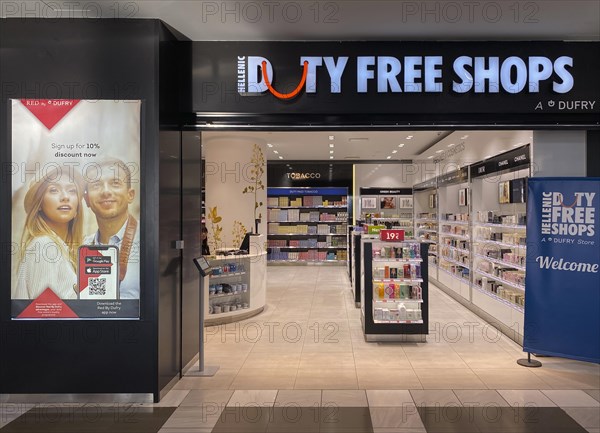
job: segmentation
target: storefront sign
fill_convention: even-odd
[[[12,186],[11,305],[12,319],[138,319],[140,315],[140,167],[140,101],[80,100],[29,100],[11,100],[12,126]]]
[[[470,170],[471,178],[479,177],[523,166],[528,166],[530,163],[530,146],[528,145],[511,151],[503,153],[494,157],[470,166]]]
[[[396,189],[382,188],[360,187],[360,196],[367,195],[412,195],[412,188],[402,188]]]
[[[467,166],[458,170],[439,176],[437,180],[438,182],[438,186],[450,185],[451,184],[460,183],[468,181],[468,171]]]
[[[527,248],[524,345],[524,351],[600,363],[600,342],[598,338],[600,295],[600,178],[531,178],[529,182],[529,194],[527,208]]]
[[[600,73],[600,61],[597,42],[485,42],[293,42],[193,42],[194,84],[194,110],[199,113],[292,114],[372,114],[419,115],[432,118],[438,115],[469,117],[496,114],[514,115],[519,113],[540,115],[579,114],[581,119],[593,119],[591,115],[600,113],[600,84],[596,78]]]

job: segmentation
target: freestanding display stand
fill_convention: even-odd
[[[210,377],[215,375],[219,368],[218,366],[205,366],[204,347],[204,310],[204,278],[211,274],[212,270],[207,260],[202,255],[201,257],[195,258],[193,260],[200,274],[200,284],[199,288],[200,292],[199,297],[199,366],[198,370],[189,369],[185,375],[190,376]]]

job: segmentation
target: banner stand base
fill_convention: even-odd
[[[184,376],[207,377],[211,377],[215,375],[219,369],[219,366],[205,366],[203,370],[202,371],[193,369],[188,370]]]
[[[517,360],[517,364],[518,364],[525,367],[534,368],[541,367],[542,365],[541,361],[531,359],[531,355],[529,352],[528,355],[527,359],[521,359]]]

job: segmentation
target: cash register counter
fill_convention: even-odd
[[[239,321],[256,315],[264,310],[266,294],[266,251],[240,255],[219,256],[208,259],[213,271],[212,276],[204,277],[205,315],[205,325],[214,325]]]

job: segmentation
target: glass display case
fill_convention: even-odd
[[[373,239],[363,238],[362,243],[363,264],[361,294],[361,316],[366,341],[391,340],[406,340],[406,335],[414,335],[423,342],[428,331],[428,261],[422,259],[427,256],[429,244],[412,241],[396,242],[385,242]]]

